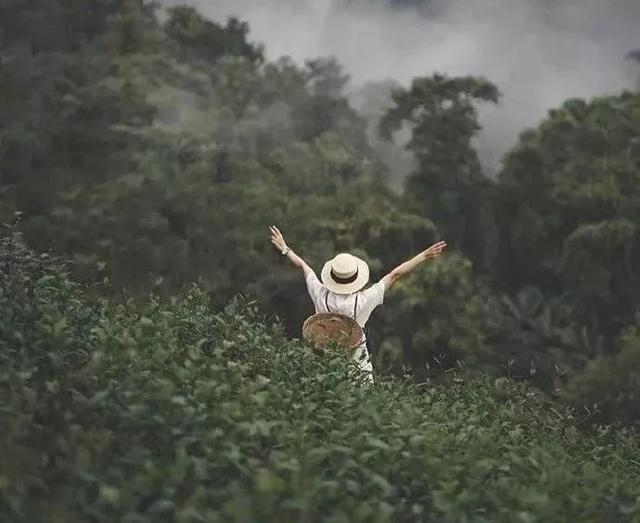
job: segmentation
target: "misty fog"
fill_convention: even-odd
[[[551,109],[571,97],[586,97],[617,92],[635,84],[637,67],[624,58],[629,51],[640,46],[640,3],[636,0],[443,0],[431,2],[428,10],[408,7],[392,7],[393,2],[322,0],[190,0],[206,15],[219,21],[233,15],[250,22],[252,39],[265,45],[267,58],[274,59],[286,54],[301,62],[311,57],[336,55],[352,78],[352,94],[357,97],[358,87],[370,81],[392,79],[405,85],[414,77],[440,72],[452,75],[483,75],[498,85],[503,95],[499,107],[480,107],[481,123],[484,128],[477,144],[482,160],[489,171],[496,169],[504,152],[512,146],[523,128],[534,125]],[[164,0],[164,6],[183,2]]]

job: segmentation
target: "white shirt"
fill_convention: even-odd
[[[355,293],[346,295],[338,294],[328,290],[320,281],[314,272],[310,272],[307,276],[306,281],[308,291],[315,307],[316,313],[327,312],[331,312],[345,315],[353,318],[355,302],[357,295],[357,307],[355,320],[363,329],[366,324],[371,314],[375,308],[383,303],[385,288],[384,282],[382,280],[365,290]],[[330,310],[327,310],[326,305],[327,301]]]

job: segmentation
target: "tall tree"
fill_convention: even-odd
[[[472,145],[473,138],[480,129],[477,119],[476,103],[484,102],[497,103],[499,96],[498,88],[485,79],[473,77],[449,78],[438,74],[431,77],[416,78],[409,89],[396,89],[393,93],[394,106],[386,112],[380,123],[380,132],[383,138],[392,139],[393,133],[407,124],[411,129],[412,136],[406,147],[416,155],[419,166],[407,179],[405,191],[410,207],[433,220],[452,245],[460,247],[481,267],[486,267],[491,263],[493,242],[492,235],[493,223],[489,197],[491,183],[483,174],[477,154]]]

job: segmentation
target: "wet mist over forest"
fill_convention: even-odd
[[[212,19],[224,20],[231,15],[249,21],[252,39],[265,44],[266,55],[271,59],[289,55],[299,63],[313,57],[336,56],[351,77],[350,96],[355,104],[363,103],[360,88],[370,82],[391,81],[405,86],[413,77],[436,73],[455,75],[471,74],[485,76],[497,85],[502,95],[498,105],[480,109],[480,122],[484,129],[477,140],[481,159],[490,172],[495,172],[504,153],[513,145],[524,128],[538,124],[547,111],[569,98],[610,94],[633,86],[638,79],[637,69],[626,58],[628,51],[637,47],[640,4],[633,0],[559,0],[439,0],[427,1],[317,0],[301,2],[290,0],[191,0]],[[162,0],[164,5],[173,5],[175,1]]]

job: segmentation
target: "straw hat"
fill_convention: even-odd
[[[324,285],[331,291],[337,294],[351,294],[360,290],[366,285],[369,279],[369,268],[366,262],[357,257],[347,253],[340,253],[331,260],[325,263],[321,273],[321,279]]]
[[[333,313],[318,313],[306,319],[303,325],[302,332],[304,339],[311,342],[317,350],[321,350],[326,346],[332,343],[336,344],[347,350],[353,350],[362,343],[363,333],[362,329],[356,321],[346,316]]]

